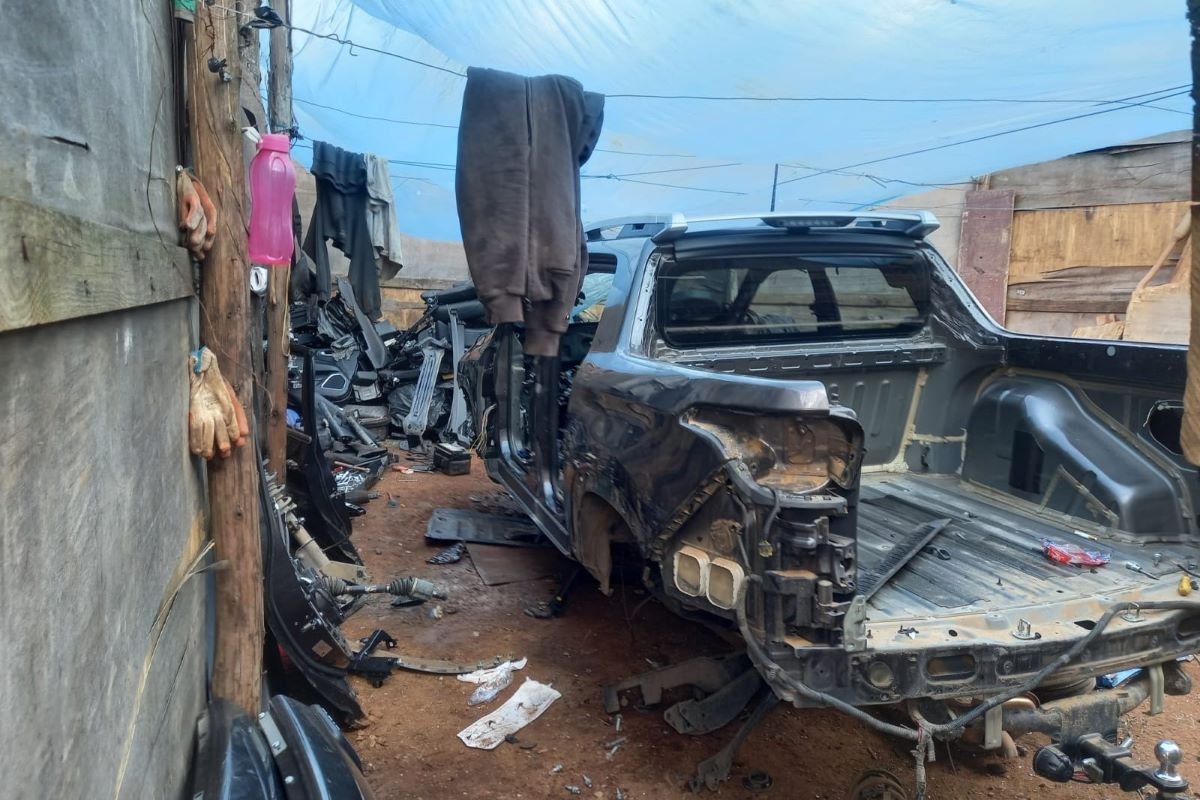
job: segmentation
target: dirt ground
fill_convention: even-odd
[[[375,489],[386,495],[367,504],[368,514],[355,520],[354,539],[376,581],[413,573],[436,581],[450,592],[439,620],[429,607],[392,608],[386,597],[377,597],[343,626],[353,640],[381,626],[399,640],[398,652],[421,657],[470,660],[505,654],[528,658],[528,665],[496,701],[470,709],[466,701],[474,687],[451,678],[397,671],[380,689],[351,678],[370,722],[351,736],[380,800],[461,798],[572,798],[568,784],[580,788],[583,798],[615,798],[618,787],[627,799],[691,797],[684,784],[696,764],[722,747],[738,723],[707,736],[689,737],[675,733],[662,718],[663,707],[623,710],[620,735],[602,707],[601,689],[632,674],[697,655],[729,652],[722,640],[698,624],[682,620],[629,586],[605,598],[590,580],[581,580],[561,618],[542,620],[525,615],[524,608],[552,597],[558,582],[549,578],[488,588],[468,559],[445,567],[424,563],[441,548],[426,543],[423,535],[431,510],[440,507],[475,508],[480,499],[494,497],[496,490],[477,462],[470,477],[388,472]],[[736,758],[731,780],[710,796],[725,798],[844,798],[865,769],[890,769],[911,792],[912,760],[904,747],[833,711],[778,708],[752,733]],[[929,765],[929,797],[935,800],[1060,797],[1085,799],[1130,797],[1112,787],[1051,784],[1032,774],[1029,756],[1006,762],[995,756],[974,757],[937,748],[937,761]],[[518,735],[519,742],[487,751],[466,748],[455,734],[500,705],[526,676],[551,684],[564,696]],[[1167,698],[1167,713],[1151,719],[1141,708],[1128,717],[1136,757],[1151,762],[1153,743],[1169,735],[1184,748],[1183,774],[1200,780],[1200,698]],[[758,769],[774,779],[771,789],[755,792],[744,787],[743,778]],[[610,760],[603,744],[621,735],[628,737]],[[1042,741],[1030,735],[1018,742],[1030,755]]]

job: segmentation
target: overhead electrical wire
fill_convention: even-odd
[[[820,170],[811,174],[780,181],[778,185],[783,185],[809,179],[823,175],[875,164],[977,142],[1076,120],[1133,108],[1160,100],[1189,94],[1191,90],[1190,86],[1185,87],[1173,87],[1173,89],[1184,89],[1164,96],[1156,97],[1141,103],[1135,103],[1069,116],[1004,130],[952,142],[927,147],[889,156],[854,163],[839,167]],[[1165,89],[1158,92],[1145,94],[1159,94],[1173,90]],[[1145,95],[1133,95],[1134,98]]]
[[[319,103],[300,97],[293,97],[292,102],[315,108],[322,108],[329,112],[334,112],[362,120],[372,120],[378,122],[389,122],[393,125],[413,125],[422,127],[441,128],[451,131],[458,131],[458,125],[451,125],[447,122],[424,122],[413,120],[399,120],[391,116],[374,116],[370,114],[362,114],[334,106],[327,106],[323,103]],[[683,152],[639,152],[635,150],[613,150],[609,148],[596,148],[595,152],[608,152],[615,156],[645,156],[649,158],[694,158],[697,156]]]
[[[389,117],[366,115],[300,98],[293,97],[293,102],[308,106],[333,111],[348,116],[366,120],[385,122],[393,124],[428,127],[457,130],[459,126],[451,124],[431,122],[404,120]]]
[[[906,179],[890,178],[870,173],[858,172],[843,170],[832,170],[825,173],[834,175],[865,178],[881,186],[891,183],[896,183],[916,187],[939,188],[953,189],[965,185],[971,184],[974,180],[933,182],[910,181]],[[781,162],[780,166],[796,169],[805,169],[820,172],[823,168],[801,163],[789,163]]]
[[[743,166],[743,162],[731,162],[727,163],[687,167],[674,168],[626,173],[621,173],[610,176],[601,176],[604,177],[613,177],[622,178],[669,173],[673,173],[703,170],[738,166]]]
[[[1082,99],[1072,98],[1060,99],[1038,98],[920,97],[835,96],[760,96],[738,95],[684,95],[629,93],[605,94],[606,99],[638,99],[737,102],[845,103],[912,104],[959,103],[986,104],[1093,104],[1098,105],[1125,104],[1121,99]],[[1191,115],[1189,111],[1159,107],[1154,107],[1168,112]]]
[[[660,153],[631,151],[596,147],[594,152],[599,152],[617,155],[640,157],[682,158],[695,158],[695,154],[667,153]]]
[[[466,78],[466,73],[458,70],[434,64],[386,50],[359,44],[333,33],[322,34],[302,27],[284,23],[284,27],[295,32],[299,32],[315,38],[323,39],[335,42],[341,46],[350,48],[350,54],[354,56],[354,50],[356,49],[372,52],[459,77]]]
[[[743,196],[748,193],[739,191],[671,184],[658,182],[627,178],[616,175],[584,175],[583,178],[604,179],[608,179],[637,184],[701,192],[714,193]]]
[[[640,180],[619,174],[582,174],[580,178],[598,180],[613,180],[638,184],[693,191],[734,195],[745,195],[745,192],[705,187],[688,186],[650,181]],[[387,158],[389,164],[451,172],[456,171],[456,165],[442,162],[429,162]],[[305,142],[296,142],[293,147],[312,150],[312,145]],[[413,179],[419,179],[414,176],[400,176],[395,175],[391,177],[403,177]],[[712,165],[716,166],[728,166],[726,165]]]

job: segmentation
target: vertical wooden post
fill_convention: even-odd
[[[1181,433],[1182,449],[1190,463],[1200,464],[1200,246],[1191,248],[1192,267],[1190,277],[1190,328],[1187,358],[1187,380],[1184,401],[1185,408]],[[1187,0],[1188,16],[1191,38],[1191,57],[1193,113],[1191,184],[1191,222],[1193,231],[1200,231],[1200,0]]]
[[[267,341],[265,380],[268,397],[267,408],[266,457],[272,470],[283,476],[285,469],[287,435],[286,429],[287,379],[290,322],[288,289],[290,277],[290,267],[270,269],[268,284],[266,317]],[[292,58],[290,22],[290,0],[282,0],[276,10],[286,25],[270,30],[268,93],[268,115],[271,131],[278,133],[289,131],[293,124],[292,101]]]
[[[289,131],[293,125],[292,96],[292,78],[293,70],[291,30],[288,26],[291,22],[291,0],[281,0],[277,4],[276,11],[284,22],[283,26],[271,29],[270,36],[268,87],[268,117],[271,132],[278,133]]]
[[[223,375],[229,380],[246,410],[253,409],[253,370],[247,339],[249,300],[247,246],[248,205],[241,127],[244,119],[239,98],[238,14],[197,2],[192,42],[186,62],[196,173],[209,192],[217,212],[216,239],[201,269],[200,340],[217,355]],[[250,445],[235,449],[230,459],[213,459],[208,465],[209,523],[217,560],[227,562],[227,568],[216,573],[216,635],[213,692],[253,712],[260,708],[264,620],[258,477],[253,430]],[[226,62],[216,73],[210,69],[210,58]],[[219,70],[225,70],[234,80],[223,81]]]

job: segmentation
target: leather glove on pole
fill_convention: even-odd
[[[200,181],[182,168],[177,169],[177,190],[179,226],[184,238],[184,243],[197,260],[204,261],[215,240],[216,212],[208,194]]]
[[[202,347],[189,357],[190,375],[189,440],[191,452],[210,460],[216,453],[224,458],[230,455],[234,446],[243,446],[249,433],[246,415],[232,388],[222,376],[215,356],[208,348]]]

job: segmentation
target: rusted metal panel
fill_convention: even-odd
[[[1011,190],[978,189],[968,192],[963,213],[958,272],[964,281],[993,319],[1003,325],[1005,319],[1007,284],[1015,192]]]

